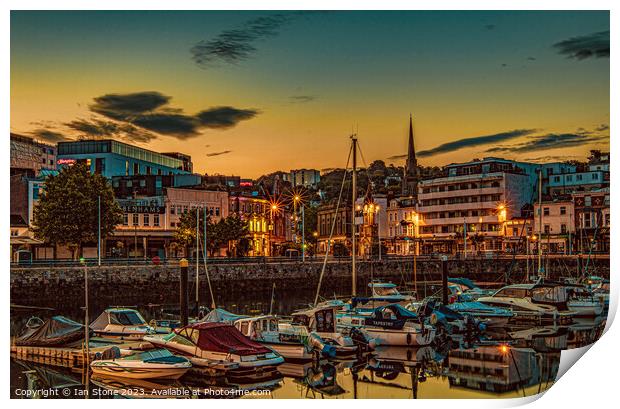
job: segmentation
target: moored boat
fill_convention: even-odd
[[[223,323],[201,322],[176,329],[173,333],[165,335],[153,335],[145,336],[145,340],[157,346],[166,348],[187,357],[195,367],[211,370],[225,375],[228,379],[238,381],[250,380],[278,375],[277,366],[284,362],[284,358],[270,349],[248,338],[239,332],[234,326]]]
[[[313,359],[313,348],[310,341],[308,333],[301,331],[284,333],[279,330],[278,318],[272,315],[265,315],[238,319],[234,322],[234,326],[245,336],[257,342],[266,346],[275,351],[287,360],[294,360],[307,361]]]
[[[116,338],[130,340],[141,340],[146,335],[151,335],[157,333],[156,329],[148,324],[142,316],[137,310],[126,308],[109,308],[104,311],[90,326],[96,335],[105,338]]]
[[[174,380],[179,378],[185,374],[192,366],[189,360],[183,357],[173,355],[170,351],[163,349],[140,352],[125,357],[121,357],[120,350],[116,347],[112,347],[104,353],[102,357],[97,357],[90,364],[93,373],[103,375],[135,379],[169,379]]]
[[[571,322],[575,313],[568,310],[567,302],[569,298],[565,287],[560,285],[543,283],[537,283],[533,284],[518,284],[505,286],[493,294],[492,296],[479,298],[478,301],[486,305],[497,307],[510,309],[515,314],[514,318],[520,320],[549,321],[559,323],[564,323]]]
[[[361,331],[367,335],[367,336],[375,346],[393,345],[396,346],[425,346],[430,344],[434,340],[436,333],[436,329],[431,325],[424,324],[424,319],[417,314],[404,308],[404,307],[398,304],[391,304],[375,309],[370,317],[365,319],[365,324]]]

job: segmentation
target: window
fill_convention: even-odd
[[[133,184],[131,180],[128,180],[126,183],[126,187],[128,187],[129,188],[133,186]]]
[[[604,223],[606,227],[609,227],[610,225],[610,214],[608,213],[604,215]]]
[[[583,177],[583,175],[579,174],[576,175],[576,180],[578,181],[582,181]]]
[[[132,219],[132,225],[134,226],[138,226],[139,222],[138,218],[139,216],[138,214],[134,213]]]
[[[561,234],[566,234],[567,232],[567,228],[566,224],[561,224]]]
[[[544,233],[546,234],[550,234],[551,231],[550,226],[551,225],[545,224],[544,227]]]
[[[170,206],[170,214],[173,215],[175,214],[176,206]]]
[[[139,175],[140,171],[139,170],[139,165],[138,163],[134,163],[133,166],[133,174],[135,175]]]
[[[586,196],[584,197],[585,205],[585,206],[590,207],[592,204],[591,196]]]
[[[124,213],[123,216],[123,224],[124,226],[128,226],[128,213]]]
[[[217,207],[215,209],[215,216],[219,217],[220,215],[220,209],[221,208]]]
[[[591,227],[591,214],[589,213],[584,213],[583,216],[583,227],[587,228]]]
[[[543,215],[545,216],[549,216],[550,212],[549,213],[549,209],[550,208],[546,207],[544,208],[543,209]]]
[[[153,223],[154,226],[160,226],[160,217],[158,213],[154,214]]]
[[[566,213],[566,208],[567,207],[563,206],[561,207],[560,208],[560,215],[565,215]]]
[[[146,226],[150,226],[150,215],[148,214],[144,214],[143,217],[143,225]]]
[[[128,176],[129,174],[129,161],[125,161],[125,175]]]
[[[150,166],[146,166],[146,173],[147,175],[151,175],[151,168]]]
[[[554,176],[554,181],[555,183],[559,183],[560,181],[560,176]]]
[[[143,179],[139,181],[140,188],[141,187],[145,187],[146,185],[146,180]]]
[[[572,175],[567,175],[566,177],[566,181],[568,182],[572,182]]]
[[[592,175],[592,179],[595,180],[599,179],[598,178],[598,173],[593,173]]]

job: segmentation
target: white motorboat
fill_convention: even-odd
[[[340,358],[346,358],[355,356],[358,351],[358,347],[350,336],[337,332],[336,327],[336,316],[337,306],[326,303],[307,310],[294,312],[292,322],[280,322],[279,327],[280,333],[292,336],[300,336],[307,334],[308,340],[313,347],[329,357]]]
[[[142,340],[145,335],[151,335],[157,333],[156,329],[148,324],[139,312],[133,309],[125,308],[111,308],[105,310],[90,326],[96,336],[107,338],[113,338],[131,340]]]
[[[515,315],[515,319],[522,319],[540,321],[550,321],[559,323],[564,322],[570,322],[575,313],[568,310],[567,303],[568,296],[566,287],[554,284],[537,283],[535,284],[516,284],[503,287],[491,296],[487,297],[480,297],[477,301],[487,305],[510,309]]]
[[[417,314],[406,309],[398,304],[392,304],[376,308],[370,317],[365,319],[365,325],[361,330],[375,346],[425,346],[430,344],[434,340],[436,333],[436,329],[431,325],[425,325],[424,320],[420,318]]]
[[[244,335],[249,338],[274,350],[287,360],[298,360],[305,361],[313,359],[313,347],[310,341],[307,331],[289,331],[285,333],[279,330],[279,322],[278,318],[272,315],[265,315],[238,319],[234,322],[234,326]]]
[[[477,301],[471,301],[467,302],[455,302],[447,306],[454,311],[464,315],[470,315],[486,325],[488,327],[500,327],[506,325],[514,315],[510,309],[497,307],[489,305],[487,305]]]
[[[248,338],[239,332],[234,326],[225,323],[199,322],[181,328],[175,329],[173,333],[166,335],[147,335],[143,339],[157,346],[169,349],[188,358],[195,367],[209,369],[224,373],[229,380],[241,382],[277,375],[277,366],[284,362],[284,358],[272,350]]]
[[[192,366],[191,362],[186,358],[173,355],[170,351],[163,349],[136,353],[125,357],[121,357],[120,351],[116,346],[107,351],[109,356],[109,358],[104,355],[101,360],[96,358],[90,365],[93,373],[103,375],[135,379],[177,379],[184,375]]]

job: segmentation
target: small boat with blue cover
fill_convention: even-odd
[[[181,377],[191,368],[192,364],[187,358],[174,355],[169,351],[165,349],[161,349],[136,353],[128,356],[122,357],[118,347],[113,347],[100,354],[96,355],[95,359],[90,365],[93,373],[98,374],[125,378],[140,379],[169,379],[173,380]]]

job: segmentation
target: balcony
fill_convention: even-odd
[[[426,206],[420,206],[418,210],[420,214],[421,213],[427,213],[448,211],[471,210],[483,210],[496,209],[498,202],[496,201],[486,201],[484,202],[463,203],[451,204],[438,205]]]
[[[461,225],[466,222],[469,225],[476,225],[482,223],[500,223],[498,216],[495,215],[491,216],[477,216],[463,217],[443,218],[425,219],[421,226],[434,226],[441,225],[456,224]]]
[[[439,192],[423,193],[419,193],[419,199],[420,201],[424,200],[457,197],[472,196],[486,195],[493,194],[505,194],[505,188],[501,186],[498,187],[489,187],[473,189],[463,189],[447,191]]]

